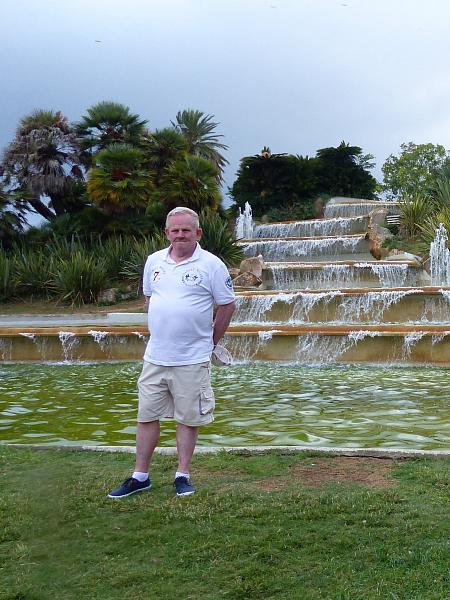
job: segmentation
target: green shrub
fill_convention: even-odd
[[[200,242],[203,248],[219,257],[223,262],[229,266],[238,265],[243,258],[243,254],[239,246],[236,245],[232,234],[228,227],[226,222],[222,220],[220,216],[216,213],[205,211],[200,214],[200,224],[203,231],[202,237]]]
[[[4,251],[0,250],[0,302],[7,302],[14,296],[15,292],[15,287],[13,275],[13,268],[12,261]]]
[[[50,276],[52,258],[44,249],[28,249],[16,247],[12,256],[12,260],[15,285],[18,295],[32,297],[47,297],[50,292],[51,274]]]
[[[293,220],[304,220],[314,218],[315,214],[314,202],[310,201],[303,204],[296,204],[291,206],[271,208],[265,215],[269,222],[275,222]]]
[[[434,240],[437,228],[441,222],[443,224],[449,234],[450,234],[450,205],[448,205],[443,207],[440,211],[427,218],[424,223],[420,225],[421,240],[425,248],[429,250],[431,242]]]
[[[105,240],[100,240],[92,249],[98,256],[102,258],[105,264],[105,268],[108,279],[113,281],[118,280],[125,265],[130,259],[132,248],[134,238],[118,236],[116,237],[111,237]]]
[[[68,258],[64,258],[60,257],[54,261],[53,265],[52,280],[52,288],[58,295],[62,301],[69,302],[73,305],[96,302],[100,291],[106,287],[108,282],[104,261],[91,254],[88,254],[78,249]]]
[[[406,235],[413,236],[420,233],[420,225],[424,223],[426,219],[432,215],[433,209],[433,204],[427,196],[419,195],[415,195],[417,196],[405,197],[400,201],[400,219],[402,228]]]
[[[132,238],[130,252],[128,260],[125,260],[120,273],[123,277],[140,286],[142,279],[144,267],[148,256],[154,252],[167,246],[168,242],[163,234],[154,234],[152,237],[146,237]]]

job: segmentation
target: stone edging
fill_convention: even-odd
[[[195,451],[196,455],[214,454],[220,452],[224,452],[239,455],[250,455],[274,452],[287,454],[296,453],[318,453],[336,456],[386,458],[397,459],[427,457],[438,458],[450,457],[450,450],[426,450],[395,448],[357,448],[335,447],[287,446],[198,446]],[[12,444],[3,444],[8,447],[22,449],[45,450],[89,451],[96,452],[119,453],[135,454],[135,446],[102,446],[74,445]],[[155,450],[155,454],[166,455],[176,455],[176,447],[159,447]]]

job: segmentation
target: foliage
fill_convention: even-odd
[[[434,240],[437,228],[442,223],[449,234],[450,232],[450,203],[433,214],[427,217],[419,226],[421,234],[421,238],[425,247],[429,250],[431,242]]]
[[[411,600],[443,600],[450,595],[448,568],[449,538],[449,459],[379,460],[388,476],[378,485],[346,481],[343,476],[352,465],[366,481],[368,465],[360,460],[277,453],[247,456],[224,453],[194,457],[193,468],[199,493],[188,499],[174,498],[170,480],[176,465],[174,457],[157,455],[152,466],[153,490],[116,503],[104,497],[115,483],[129,474],[130,455],[117,453],[54,451],[41,452],[0,447],[2,499],[0,507],[2,516],[1,565],[5,600],[94,598],[98,600],[198,598],[204,600],[386,599]],[[342,476],[323,480],[323,472]],[[186,545],[186,524],[189,523],[189,541]],[[148,528],[143,536],[143,522]]]
[[[213,121],[214,115],[205,115],[202,111],[190,109],[178,112],[176,116],[176,121],[171,124],[180,132],[187,142],[187,152],[192,155],[203,158],[215,165],[217,169],[217,177],[220,178],[224,168],[228,162],[220,152],[222,150],[228,150],[227,146],[218,140],[224,136],[215,132],[216,127],[220,124]]]
[[[394,198],[405,195],[410,196],[423,192],[427,193],[438,178],[445,177],[450,165],[450,154],[442,145],[424,144],[417,144],[410,142],[400,144],[401,151],[399,156],[390,155],[382,167],[384,178],[384,183],[383,187],[389,197]]]
[[[152,192],[150,201],[147,211],[153,211],[155,206],[164,206],[166,213],[177,206],[185,206],[198,212],[203,209],[208,208],[216,210],[220,202],[220,191],[217,176],[218,172],[216,167],[206,159],[194,156],[189,155],[170,164],[161,179],[159,188]]]
[[[149,255],[167,246],[167,241],[165,236],[161,233],[148,237],[135,238],[131,241],[130,254],[128,260],[125,260],[121,273],[122,276],[139,286],[141,285],[145,263]]]
[[[306,201],[302,203],[278,208],[270,208],[265,215],[268,222],[275,222],[293,220],[304,220],[314,218],[315,214],[314,202],[310,201]]]
[[[15,282],[13,277],[13,273],[12,260],[4,250],[0,249],[0,302],[6,302],[10,301],[15,294]]]
[[[125,264],[129,261],[132,250],[133,238],[124,237],[119,235],[102,240],[100,239],[96,245],[92,249],[93,253],[101,257],[104,262],[105,267],[105,271],[109,281],[118,280]]]
[[[60,112],[55,112],[38,110],[22,119],[12,142],[6,148],[1,165],[5,184],[15,191],[17,203],[35,211],[48,220],[52,220],[56,216],[79,209],[79,204],[66,201],[67,196],[75,183],[83,180],[84,176],[81,166],[81,159],[76,137],[67,120]],[[45,196],[50,198],[49,205],[44,200]]]
[[[147,205],[152,184],[151,174],[143,168],[144,157],[142,151],[127,144],[112,144],[100,152],[94,158],[94,167],[88,172],[87,190],[90,197],[108,214],[124,213],[129,209],[143,208]]]
[[[432,205],[429,199],[423,195],[417,194],[411,197],[405,197],[401,200],[399,205],[401,226],[407,236],[412,236],[418,234],[420,231],[420,225],[431,215],[432,209]]]
[[[92,303],[96,301],[101,290],[104,289],[107,283],[107,276],[103,259],[78,249],[73,252],[69,258],[60,257],[54,261],[52,268],[52,281],[51,285],[54,291],[60,296],[63,301],[68,302],[73,305]]]
[[[87,166],[90,166],[90,158],[94,152],[98,152],[106,148],[111,144],[124,143],[132,145],[139,145],[140,137],[144,132],[147,121],[140,118],[139,115],[131,113],[129,107],[122,104],[110,101],[102,101],[87,109],[87,114],[82,117],[79,123],[76,124],[76,131],[79,138],[80,145],[85,152],[84,156]]]
[[[228,228],[227,224],[218,214],[211,211],[204,211],[199,214],[201,228],[203,232],[200,242],[202,248],[214,254],[222,260],[227,266],[235,266],[239,264],[244,257],[240,247],[235,244],[232,232]]]
[[[181,159],[188,153],[188,145],[187,141],[183,135],[173,128],[165,128],[151,133],[149,132],[141,138],[141,147],[144,153],[145,161],[149,168],[154,174],[154,182],[156,186],[159,186],[161,178],[166,169],[176,160]]]
[[[21,296],[32,297],[48,297],[51,285],[51,278],[50,273],[52,266],[52,257],[45,248],[27,248],[23,247],[15,247],[12,254],[13,274],[17,294]]]
[[[241,161],[236,180],[231,188],[230,193],[236,205],[243,209],[246,202],[251,203],[254,217],[260,217],[272,209],[284,209],[288,207],[300,205],[316,194],[318,187],[316,173],[318,164],[317,160],[298,156],[279,154],[271,154],[269,149],[265,148],[260,155],[244,157]]]
[[[7,192],[0,182],[0,247],[6,248],[10,246],[14,239],[16,239],[23,230],[26,222],[24,216],[24,210],[20,205],[20,204],[14,207],[14,198],[13,194]]]
[[[319,195],[342,195],[346,196],[372,198],[377,185],[376,179],[366,170],[372,167],[371,155],[362,155],[362,149],[342,142],[339,147],[319,149],[315,158],[281,154],[272,154],[266,146],[258,156],[244,157],[241,161],[236,180],[230,190],[230,194],[236,205],[242,209],[246,202],[250,202],[255,217],[266,215],[274,210],[284,214],[293,210],[298,213],[314,214],[309,207],[314,198]],[[306,204],[308,208],[303,209],[299,208]]]
[[[319,192],[337,196],[372,199],[378,184],[368,170],[374,166],[372,162],[373,156],[369,154],[363,155],[361,147],[352,146],[342,141],[338,147],[325,148],[318,150],[316,155],[319,160],[318,176],[319,180]]]

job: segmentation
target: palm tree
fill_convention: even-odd
[[[84,176],[77,139],[66,118],[59,112],[37,110],[21,120],[14,139],[5,150],[1,166],[1,170],[5,183],[15,191],[16,196],[20,196],[23,203],[49,221],[72,210],[65,204],[65,197],[75,182],[84,181]],[[44,197],[50,198],[49,204],[45,202]]]
[[[94,166],[88,173],[87,190],[90,197],[108,214],[122,213],[130,209],[146,208],[152,188],[152,178],[150,173],[143,168],[144,155],[141,150],[128,144],[112,144],[94,156]]]
[[[24,215],[24,209],[19,205],[16,207],[13,206],[14,200],[13,195],[7,192],[0,183],[0,246],[8,246],[13,239],[18,234],[22,232],[26,222]]]
[[[151,133],[144,134],[141,140],[141,145],[149,167],[155,173],[155,183],[158,187],[165,171],[174,161],[183,157],[187,154],[188,148],[187,141],[184,136],[173,128],[168,127]]]
[[[140,118],[139,115],[131,113],[129,107],[122,104],[110,101],[101,101],[87,110],[87,114],[81,118],[80,122],[76,124],[76,130],[80,138],[79,142],[85,153],[86,166],[90,166],[90,161],[92,154],[106,148],[109,144],[116,143],[127,143],[132,145],[136,145],[140,142],[140,137],[144,132],[147,121]]]
[[[209,208],[216,211],[221,199],[218,180],[218,169],[212,163],[201,157],[188,155],[183,158],[172,163],[165,172],[161,180],[159,188],[152,193],[148,211],[151,215],[154,205],[159,207],[164,206],[166,211],[180,205],[188,207],[198,212],[203,209]]]
[[[197,110],[189,109],[178,112],[176,116],[176,122],[172,121],[172,125],[181,133],[188,143],[188,152],[193,155],[203,158],[211,162],[217,167],[219,180],[221,179],[224,167],[228,162],[219,150],[226,150],[229,148],[218,140],[224,136],[214,132],[219,123],[212,121],[214,115],[206,115],[202,112]]]

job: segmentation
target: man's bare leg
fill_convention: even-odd
[[[178,456],[178,466],[177,471],[184,473],[189,473],[190,462],[194,452],[198,436],[198,432],[199,428],[178,423],[177,426],[176,436]]]
[[[159,421],[154,421],[150,422],[141,422],[137,424],[136,443],[136,456],[135,471],[142,472],[148,472],[152,456],[160,437],[160,425]]]

